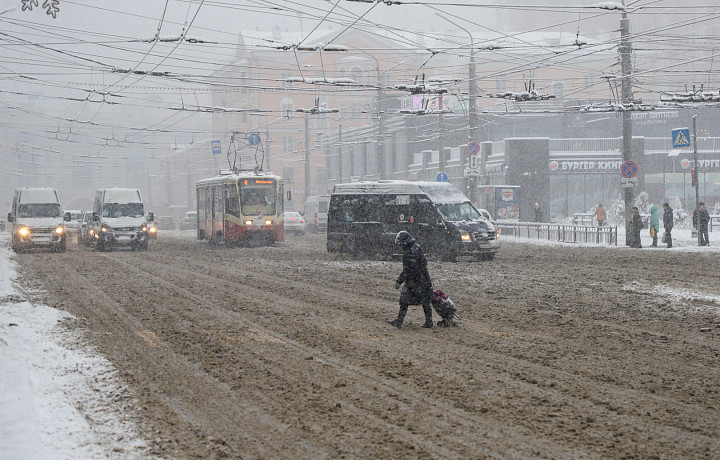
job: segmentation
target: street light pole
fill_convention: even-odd
[[[310,151],[309,128],[309,118],[306,112],[304,121],[305,139],[305,146],[304,169],[304,199],[306,200],[310,195]]]
[[[623,137],[622,148],[623,150],[622,155],[623,163],[632,159],[632,123],[631,114],[629,107],[633,100],[632,81],[632,64],[631,60],[632,46],[630,42],[630,23],[627,17],[627,13],[623,10],[621,22],[621,38],[619,51],[621,56],[622,86],[622,101],[624,109],[622,115]],[[624,212],[626,239],[626,246],[630,246],[631,226],[631,209],[633,205],[634,197],[634,191],[632,187],[625,187],[624,194],[624,200],[625,208]]]

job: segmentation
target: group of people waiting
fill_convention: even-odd
[[[693,226],[698,231],[698,240],[699,246],[709,246],[709,237],[708,233],[709,229],[710,217],[704,202],[700,202],[698,208],[694,211],[692,220]],[[641,248],[640,233],[643,227],[643,221],[640,215],[637,207],[632,207],[630,246],[634,248]],[[663,217],[664,234],[661,241],[667,244],[667,248],[672,248],[672,237],[671,233],[674,221],[673,210],[666,201],[663,205],[664,212]],[[651,247],[658,247],[659,218],[657,206],[652,206],[651,211],[649,225],[650,235],[653,240]]]

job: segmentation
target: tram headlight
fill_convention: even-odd
[[[25,226],[20,226],[22,227],[19,227],[17,232],[19,236],[23,237],[27,237],[30,233],[30,232],[29,228]]]
[[[269,220],[265,220],[265,225],[272,225],[272,221],[268,219]]]
[[[252,225],[253,223],[253,221],[251,220],[246,220],[245,223],[245,225]]]

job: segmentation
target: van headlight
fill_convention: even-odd
[[[466,242],[472,241],[471,240],[471,238],[470,233],[464,230],[460,230],[461,240],[461,241]]]
[[[157,232],[157,228],[153,226],[152,228],[151,226],[148,230],[149,233],[154,234]]]
[[[64,228],[62,226],[58,226],[57,228],[56,226],[55,233],[58,235],[62,235],[64,232]]]
[[[145,232],[149,231],[148,230],[147,226],[148,225],[144,224],[140,227],[140,231]]]
[[[23,237],[27,237],[30,233],[30,232],[29,228],[25,226],[20,226],[22,227],[19,227],[17,232],[19,236]]]

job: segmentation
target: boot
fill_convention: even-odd
[[[397,318],[394,320],[388,321],[389,324],[400,329],[401,329],[403,325],[404,319],[408,310],[408,306],[406,305],[401,305],[398,314]]]
[[[420,327],[427,328],[433,328],[434,324],[432,318],[432,311],[429,305],[423,305],[423,308],[425,316],[425,323]]]

